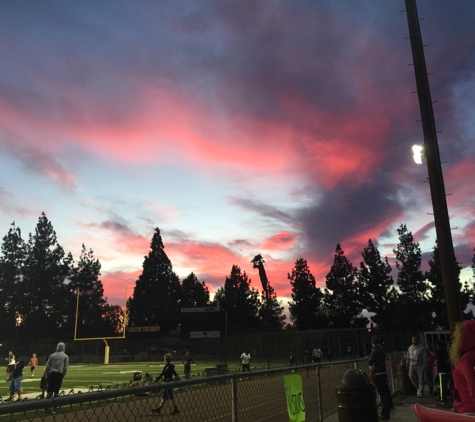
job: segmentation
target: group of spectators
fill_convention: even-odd
[[[409,378],[417,390],[417,395],[422,398],[425,380],[427,381],[430,394],[434,394],[434,376],[438,376],[440,380],[440,385],[450,382],[451,363],[454,368],[453,373],[453,387],[452,395],[454,407],[458,412],[475,416],[475,319],[457,323],[453,337],[450,352],[450,363],[446,347],[436,343],[434,352],[424,348],[417,337],[412,337],[412,343],[406,354],[406,362]],[[381,399],[381,419],[389,419],[390,411],[393,406],[388,384],[385,353],[377,336],[372,336],[372,351],[368,359],[371,370],[371,374]],[[69,360],[64,342],[59,342],[56,351],[48,357],[43,376],[48,398],[57,397],[63,380],[67,372]],[[6,373],[7,380],[10,384],[10,400],[14,400],[15,392],[21,401],[22,390],[21,382],[25,365],[21,358],[16,359],[11,350],[6,359],[8,363]],[[165,365],[161,374],[157,377],[156,382],[163,379],[166,383],[179,378],[171,361],[173,356],[168,353],[165,357]],[[159,406],[151,411],[159,414],[165,401],[170,400],[173,405],[172,414],[179,414],[178,408],[174,400],[172,389],[165,389]],[[250,354],[247,350],[240,356],[240,364],[243,371],[250,370]],[[194,361],[188,352],[183,361],[185,372],[185,379],[190,377],[191,365]],[[320,362],[323,354],[318,347],[313,350],[311,357],[312,362],[316,363]],[[37,354],[33,354],[29,362],[32,378],[38,363]],[[307,350],[305,356],[308,361],[309,354]],[[445,380],[439,377],[449,375]],[[294,358],[291,354],[291,364]],[[438,369],[434,374],[434,367]]]
[[[414,386],[418,397],[422,397],[424,393],[424,386],[426,382],[429,389],[429,394],[436,395],[436,385],[439,389],[440,402],[445,403],[449,390],[452,394],[454,412],[475,417],[475,320],[467,320],[456,324],[450,348],[450,355],[447,349],[447,345],[439,342],[434,345],[434,350],[421,346],[418,337],[413,337],[412,342],[407,351],[405,360],[409,378]],[[390,411],[393,407],[387,379],[385,352],[382,348],[378,337],[374,336],[372,340],[372,352],[368,359],[371,370],[371,374],[381,400],[381,410],[380,419],[389,419]]]
[[[52,354],[47,358],[44,372],[40,384],[44,396],[44,392],[47,391],[47,398],[58,397],[63,379],[66,375],[69,363],[69,358],[65,351],[65,344],[61,342],[57,344],[56,352]],[[25,364],[21,358],[16,358],[11,350],[6,359],[8,363],[6,371],[6,381],[10,383],[9,389],[10,391],[9,401],[13,401],[16,393],[20,401],[23,390],[21,386],[21,382],[23,378],[23,371]],[[28,365],[31,371],[31,377],[35,377],[35,370],[38,365],[37,355],[33,353]]]

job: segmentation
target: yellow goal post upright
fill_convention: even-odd
[[[77,293],[77,299],[75,320],[74,341],[93,341],[100,340],[104,341],[105,345],[104,362],[105,366],[109,364],[110,348],[107,342],[109,340],[125,339],[127,322],[128,322],[127,313],[127,287],[125,293],[124,307],[123,322],[123,332],[122,336],[108,337],[83,338],[77,338],[78,308],[79,310],[79,298],[80,292],[78,288]]]

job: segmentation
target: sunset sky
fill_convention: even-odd
[[[214,293],[236,263],[252,278],[252,287],[260,287],[258,274],[249,261],[257,254],[263,254],[269,281],[285,304],[290,298],[289,274],[298,258],[306,258],[319,286],[323,286],[338,242],[354,266],[359,266],[362,251],[370,238],[393,265],[398,226],[404,222],[423,247],[425,266],[436,241],[426,166],[413,163],[411,146],[422,141],[422,132],[408,32],[404,1],[323,0],[157,1],[16,1],[0,2],[0,236],[5,236],[14,220],[26,241],[43,210],[57,232],[58,242],[77,259],[84,243],[102,263],[102,280],[109,303],[123,305],[125,285],[131,295],[156,226],[160,229],[166,252],[181,279],[193,271]],[[462,281],[473,277],[470,267],[475,245],[475,1],[471,0],[418,0],[418,6],[429,77],[439,140],[456,256],[463,266]]]

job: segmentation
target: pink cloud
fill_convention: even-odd
[[[209,163],[245,166],[257,172],[275,173],[287,168],[294,172],[304,170],[308,174],[318,178],[328,189],[343,180],[356,183],[366,180],[369,174],[380,165],[382,157],[381,153],[391,125],[384,107],[374,107],[374,114],[358,111],[365,108],[364,103],[354,111],[335,113],[305,102],[295,93],[284,92],[280,101],[283,112],[290,118],[279,120],[262,118],[258,116],[238,115],[221,117],[208,107],[177,91],[170,92],[151,85],[143,80],[143,89],[141,101],[142,107],[129,109],[125,120],[111,120],[101,108],[90,119],[80,118],[74,114],[97,108],[87,97],[77,92],[75,108],[64,110],[69,115],[62,121],[42,122],[40,134],[35,136],[42,148],[51,150],[59,148],[63,139],[77,140],[79,146],[107,157],[114,157],[128,163],[161,161],[172,162],[178,157],[202,166],[205,171]],[[56,168],[50,167],[48,175],[67,184],[72,184],[72,176],[62,177]],[[37,124],[35,116],[25,115],[16,117],[29,122],[29,127]],[[383,99],[371,100],[383,104]],[[55,139],[56,147],[52,146],[51,139]]]
[[[217,243],[206,242],[194,243],[187,240],[182,242],[167,242],[165,246],[165,250],[172,262],[175,268],[194,268],[194,273],[207,274],[214,276],[222,275],[224,284],[224,277],[230,273],[232,265],[242,265],[245,261],[243,258],[236,255],[229,249]]]
[[[133,296],[133,288],[135,287],[135,283],[142,271],[142,269],[137,269],[129,272],[117,271],[106,272],[102,275],[101,279],[104,289],[104,295],[107,299],[109,304],[114,305],[124,306],[125,294],[127,294],[127,298]]]
[[[291,232],[285,231],[281,231],[270,237],[262,240],[262,248],[266,250],[286,250],[292,248],[298,241],[300,237],[296,234]]]
[[[108,221],[104,221],[98,224],[90,224],[84,225],[89,229],[94,229],[106,232],[112,236],[113,240],[114,249],[125,253],[140,254],[148,253],[151,240],[141,235],[134,233],[125,223],[109,220]]]
[[[467,157],[456,165],[450,168],[448,171],[444,172],[445,177],[446,193],[448,194],[452,194],[457,198],[462,201],[466,198],[471,198],[473,194],[473,184],[466,182],[475,180],[475,172],[474,157]]]

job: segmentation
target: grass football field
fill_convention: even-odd
[[[160,374],[164,366],[164,362],[126,362],[122,363],[112,364],[107,365],[99,364],[82,364],[70,365],[68,369],[67,374],[62,384],[62,389],[67,395],[73,388],[75,394],[79,391],[84,393],[89,391],[92,387],[94,391],[101,387],[104,389],[109,388],[121,387],[125,384],[128,386],[132,380],[134,372],[141,372],[143,380],[146,373],[151,374],[154,378]],[[23,372],[23,377],[22,384],[23,393],[31,397],[30,394],[34,393],[38,395],[41,394],[40,381],[45,366],[40,366],[35,369],[35,376],[31,378],[30,368],[26,366]],[[191,376],[200,376],[204,372],[205,368],[214,367],[217,362],[198,362],[192,365]],[[4,400],[10,395],[8,390],[9,384],[5,380],[0,383],[0,395]],[[184,378],[184,371],[182,362],[173,362],[176,366],[176,371],[180,378]],[[228,365],[230,372],[239,369],[237,362]]]

